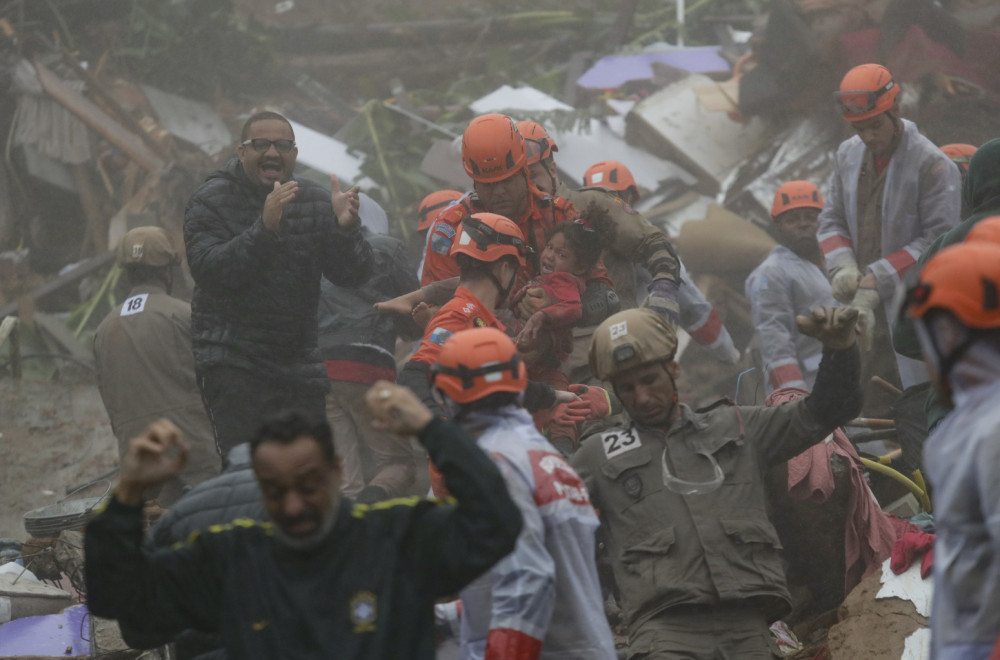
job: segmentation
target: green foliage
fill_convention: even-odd
[[[275,74],[272,67],[273,53],[271,41],[261,26],[251,22],[240,21],[235,16],[228,0],[204,0],[200,2],[171,3],[160,0],[134,0],[127,45],[115,52],[142,79],[177,94],[210,101],[217,89],[227,93],[259,93],[262,88],[273,84]]]

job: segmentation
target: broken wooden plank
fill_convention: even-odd
[[[66,108],[92,129],[107,139],[146,170],[153,173],[159,172],[166,167],[166,162],[150,150],[139,137],[123,127],[106,113],[79,92],[71,89],[61,80],[40,62],[36,61],[34,65],[43,88],[53,99]]]
[[[87,275],[111,264],[114,260],[115,256],[113,251],[108,251],[91,258],[81,263],[70,271],[43,284],[21,297],[33,301],[38,301],[59,290],[70,283],[74,283]],[[0,318],[12,315],[18,311],[19,301],[13,301],[0,308]]]
[[[104,84],[89,71],[82,66],[69,50],[64,47],[62,51],[63,59],[88,86],[114,113],[118,121],[122,122],[129,130],[138,136],[149,149],[163,159],[169,159],[169,155],[160,144],[155,141],[138,122],[114,97]]]

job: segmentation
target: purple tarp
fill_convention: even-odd
[[[48,656],[59,657],[90,656],[90,644],[85,638],[89,637],[88,614],[86,604],[68,608],[61,613],[16,619],[0,626],[0,656]]]
[[[680,49],[672,51],[619,56],[615,55],[605,56],[599,60],[577,80],[577,84],[586,88],[615,88],[631,80],[649,79],[653,77],[652,62],[660,62],[693,73],[705,73],[730,71],[730,64],[719,54],[720,46],[705,46]]]

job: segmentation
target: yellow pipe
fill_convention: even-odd
[[[929,498],[925,490],[920,487],[915,482],[896,470],[892,468],[875,461],[862,457],[861,460],[863,464],[871,470],[887,476],[903,485],[918,498],[923,509],[927,512],[931,512],[931,506]]]

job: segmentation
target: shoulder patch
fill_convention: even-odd
[[[474,326],[479,328],[486,327],[487,325],[485,321],[480,317],[475,317],[473,320],[473,324]]]
[[[542,506],[556,501],[565,499],[573,504],[590,507],[591,505],[587,489],[578,475],[564,457],[551,451],[537,450],[530,450],[528,454],[535,482],[535,489],[534,498],[537,505]]]
[[[137,314],[143,311],[149,294],[139,294],[125,300],[122,306],[120,315],[125,316]]]
[[[447,329],[442,327],[436,327],[428,336],[428,341],[435,344],[443,345],[446,341],[453,333]]]
[[[606,458],[609,459],[632,450],[636,449],[642,446],[641,441],[636,433],[633,425],[630,425],[623,429],[617,429],[601,434],[601,440]]]
[[[431,249],[438,254],[447,255],[449,254],[452,243],[452,239],[444,237],[437,233],[435,233],[431,239]]]

